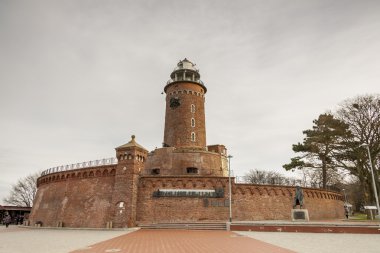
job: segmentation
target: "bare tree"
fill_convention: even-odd
[[[20,206],[31,207],[37,190],[37,184],[36,186],[37,179],[40,175],[40,173],[34,173],[36,174],[31,174],[29,175],[24,178],[19,179],[17,183],[13,185],[8,197],[4,198],[4,202],[11,205]]]
[[[341,187],[340,188],[341,184],[345,183],[347,178],[349,178],[349,175],[347,175],[347,171],[337,168],[332,169],[328,168],[326,172],[327,172],[328,175],[325,187],[323,187],[323,174],[321,170],[314,168],[306,168],[302,170],[301,170],[303,185],[305,187],[321,188],[332,189],[337,190],[345,187]]]
[[[357,177],[361,185],[360,189],[363,191],[365,203],[374,203],[374,194],[372,190],[372,185],[370,163],[374,165],[375,182],[378,190],[380,185],[379,179],[380,149],[380,97],[379,93],[374,95],[358,96],[358,97],[344,101],[340,107],[336,114],[339,119],[349,125],[352,137],[345,140],[345,150],[338,153],[339,166],[349,171],[351,175],[353,175]],[[360,146],[365,143],[369,145],[372,161],[369,161],[367,150]]]
[[[289,178],[284,176],[280,173],[272,171],[268,171],[256,169],[252,169],[247,173],[246,173],[244,177],[244,181],[247,183],[258,184],[262,184],[283,185],[292,185],[301,184],[301,180],[298,180],[293,178]]]

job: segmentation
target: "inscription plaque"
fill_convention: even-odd
[[[292,221],[309,221],[309,217],[308,210],[306,209],[292,209],[291,212]]]
[[[305,212],[299,211],[295,211],[294,214],[294,219],[300,220],[298,219],[305,220]]]
[[[222,188],[217,188],[212,190],[198,189],[157,189],[159,190],[153,192],[153,197],[184,197],[205,198],[223,198],[224,196],[224,189]]]

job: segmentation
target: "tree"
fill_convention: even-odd
[[[268,171],[256,169],[252,169],[244,175],[244,181],[247,183],[258,184],[262,184],[283,185],[294,185],[297,183],[301,184],[300,183],[301,180],[298,180],[291,178],[284,177],[281,173],[276,172],[272,171]]]
[[[286,170],[303,169],[311,169],[320,173],[322,181],[322,187],[324,190],[329,182],[329,174],[333,174],[333,171],[336,171],[336,165],[335,158],[336,152],[343,148],[342,141],[350,137],[349,125],[335,118],[330,114],[321,114],[317,119],[313,121],[314,124],[312,129],[302,131],[306,136],[302,144],[300,143],[293,145],[293,151],[301,154],[291,159],[291,163],[283,165]]]
[[[19,179],[17,183],[13,185],[8,197],[4,198],[4,202],[11,205],[20,206],[31,207],[37,190],[37,186],[36,184],[38,176],[39,178],[40,173],[34,173],[36,174],[31,174],[27,176],[24,178]]]
[[[339,168],[334,167],[336,168],[328,168],[326,174],[327,175],[326,188],[334,190],[339,191],[345,187],[342,187],[342,183],[346,181],[349,177],[346,172]],[[303,186],[305,187],[322,188],[323,186],[323,175],[320,170],[321,169],[315,168],[303,168],[301,171]]]
[[[347,170],[353,175],[357,177],[363,190],[365,203],[374,203],[374,194],[372,188],[372,182],[370,166],[370,162],[373,164],[376,186],[379,191],[379,184],[380,146],[380,95],[367,95],[365,96],[359,96],[355,98],[346,100],[341,104],[336,114],[337,119],[338,118],[349,126],[352,136],[345,140],[345,148],[337,158],[339,165]],[[372,160],[370,161],[368,155],[366,148],[360,146],[368,143]]]

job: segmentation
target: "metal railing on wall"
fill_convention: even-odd
[[[85,168],[94,167],[117,164],[117,158],[111,157],[113,158],[108,158],[90,161],[72,164],[68,165],[64,165],[50,168],[42,172],[41,175],[42,176],[49,174],[58,172],[67,171]]]
[[[290,186],[299,186],[307,188],[310,188],[323,189],[322,185],[320,184],[308,182],[300,179],[288,178],[275,178],[277,177],[266,179],[261,179],[260,182],[253,182],[247,179],[246,177],[242,176],[235,176],[235,183],[239,184],[250,184],[269,185]],[[325,189],[328,190],[339,192],[341,191],[341,189],[333,185],[327,185]]]

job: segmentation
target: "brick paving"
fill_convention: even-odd
[[[244,253],[290,253],[294,251],[279,247],[268,243],[227,231],[209,231],[179,230],[140,230],[135,232],[117,237],[88,247],[84,249],[74,251],[71,253],[105,253],[109,252],[130,253],[170,253],[172,252],[179,253],[237,253],[235,252]]]

